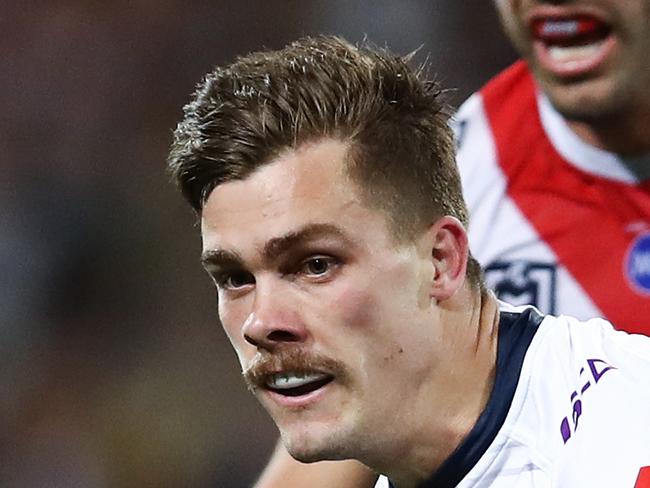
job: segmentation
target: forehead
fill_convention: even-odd
[[[221,248],[241,250],[251,246],[263,246],[268,239],[292,233],[309,224],[332,224],[342,229],[353,229],[378,217],[363,204],[355,186],[346,175],[345,164],[348,145],[343,142],[329,139],[299,147],[295,150],[288,151],[261,167],[244,180],[227,182],[215,188],[207,200],[202,213],[201,226],[205,250]]]

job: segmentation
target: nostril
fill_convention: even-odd
[[[248,334],[244,334],[244,339],[250,344],[256,347],[258,346],[258,342],[249,335]]]
[[[260,338],[256,339],[252,336],[246,333],[243,335],[245,340],[250,344],[255,347],[270,347],[273,343],[291,342],[295,342],[300,340],[299,336],[289,331],[283,330],[274,330],[268,334],[264,339]]]
[[[283,330],[273,330],[267,337],[268,341],[279,342],[294,342],[299,339],[296,335],[289,331]]]

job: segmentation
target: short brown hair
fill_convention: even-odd
[[[334,138],[350,143],[347,168],[349,176],[358,186],[369,204],[385,211],[395,235],[400,240],[414,237],[442,215],[452,215],[467,225],[468,217],[455,160],[453,136],[448,124],[449,112],[441,101],[439,85],[422,77],[423,70],[409,67],[410,57],[398,57],[385,50],[366,46],[356,47],[337,37],[302,38],[279,51],[261,51],[239,58],[230,66],[216,68],[205,76],[194,93],[191,102],[184,107],[184,117],[176,129],[167,165],[190,204],[199,214],[212,189],[224,182],[244,178],[285,150],[323,138]],[[481,282],[479,265],[470,257],[467,273],[475,284]]]

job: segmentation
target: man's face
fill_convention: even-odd
[[[643,107],[647,110],[650,105],[650,12],[650,0],[587,0],[581,1],[495,0],[506,32],[523,57],[528,61],[537,79],[559,112],[571,120],[593,121],[624,113]]]
[[[202,214],[204,265],[218,285],[219,318],[238,355],[245,376],[260,401],[273,417],[291,454],[304,461],[350,457],[379,442],[388,431],[399,431],[399,412],[412,407],[403,398],[416,398],[442,358],[442,332],[429,291],[434,269],[426,239],[404,244],[395,243],[384,215],[363,203],[354,185],[344,173],[345,144],[329,139],[288,152],[259,169],[246,179],[222,184],[210,194]]]

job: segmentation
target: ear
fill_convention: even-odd
[[[431,255],[434,271],[434,276],[431,286],[430,295],[438,301],[445,300],[454,295],[464,282],[465,278],[469,248],[466,230],[459,220],[449,215],[441,218],[432,225],[428,232]]]

